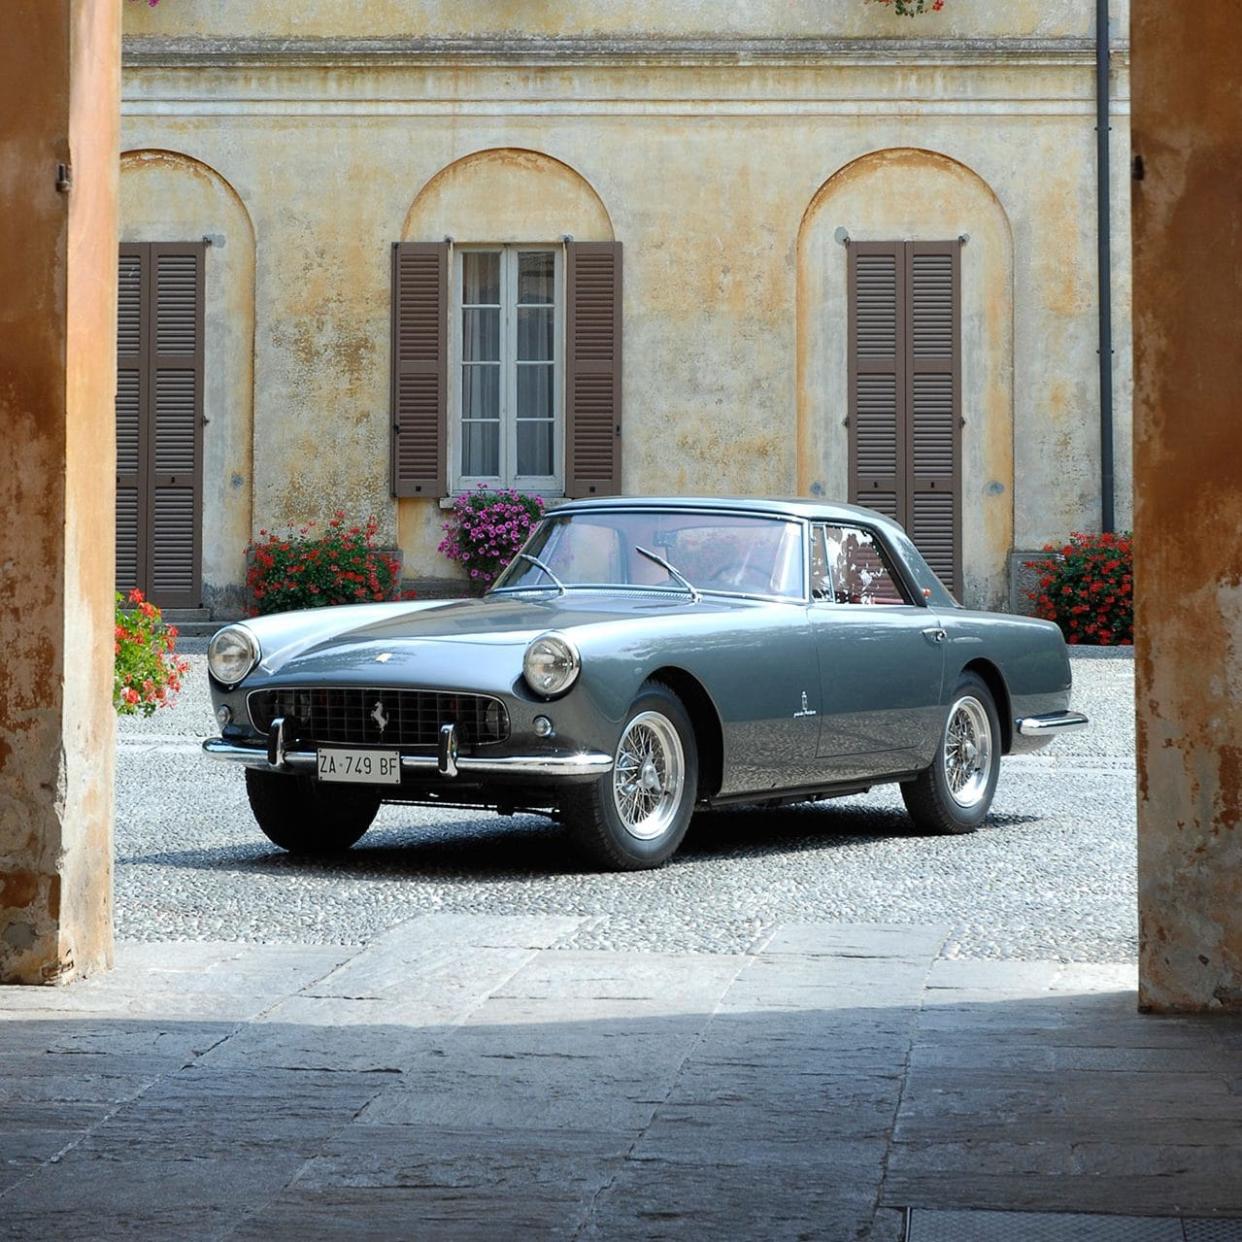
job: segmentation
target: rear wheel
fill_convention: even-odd
[[[972,673],[963,674],[957,685],[933,765],[913,781],[900,786],[907,809],[919,830],[942,834],[963,834],[972,832],[983,822],[990,808],[999,776],[1002,734],[995,702],[984,680]]]
[[[252,811],[260,828],[273,843],[291,853],[317,855],[335,853],[348,849],[364,835],[378,812],[380,801],[378,794],[364,787],[326,786],[310,777],[267,772],[247,768],[246,787]]]
[[[591,784],[567,790],[563,803],[564,817],[579,845],[595,861],[612,869],[635,870],[660,866],[677,850],[689,825],[697,794],[698,772],[697,749],[692,724],[680,699],[662,683],[648,682],[630,708],[615,752],[613,770]]]

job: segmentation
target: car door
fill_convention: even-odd
[[[946,635],[935,612],[914,595],[878,531],[859,525],[819,522],[812,529],[812,588],[809,612],[818,659],[821,690],[819,758],[826,775],[841,781],[924,767],[931,759],[940,723]]]

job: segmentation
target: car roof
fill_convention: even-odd
[[[809,498],[737,497],[682,497],[614,496],[577,499],[555,507],[554,513],[622,508],[649,509],[671,508],[758,514],[820,520],[863,521],[869,524],[895,525],[891,520],[873,510],[839,502]]]
[[[556,506],[550,515],[627,510],[660,509],[743,514],[858,524],[882,529],[890,546],[904,563],[916,587],[930,603],[944,607],[960,607],[952,595],[932,570],[899,523],[869,508],[819,498],[614,496],[578,499]]]

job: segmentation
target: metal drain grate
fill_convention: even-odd
[[[999,1211],[911,1209],[905,1242],[1186,1242],[1182,1222],[1176,1218],[1128,1217],[1085,1214]],[[1234,1242],[1234,1235],[1225,1235],[1220,1242]],[[1218,1242],[1206,1237],[1194,1242]]]

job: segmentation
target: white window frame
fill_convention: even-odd
[[[566,307],[565,284],[565,249],[563,244],[532,243],[454,244],[451,254],[449,372],[448,478],[452,492],[472,490],[482,485],[553,497],[564,496],[564,372]],[[463,254],[467,252],[501,253],[501,354],[499,475],[475,476],[462,473],[462,435]],[[518,252],[546,251],[554,255],[553,420],[553,475],[523,476],[516,474],[517,447],[517,315]]]

